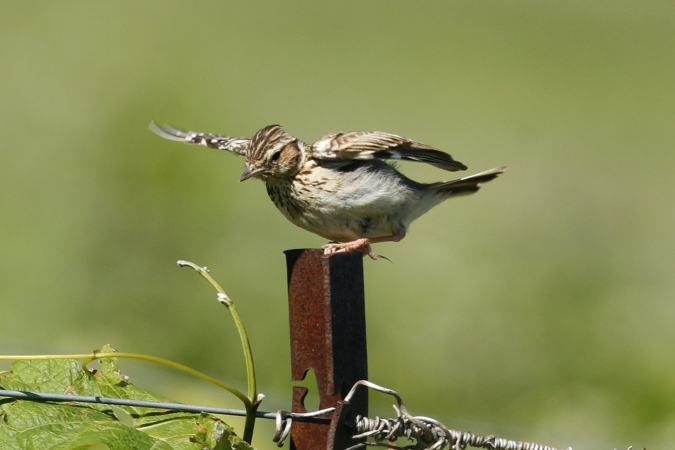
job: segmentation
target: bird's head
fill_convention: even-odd
[[[254,177],[266,180],[273,178],[289,178],[295,176],[299,171],[304,161],[304,156],[301,147],[305,144],[283,130],[280,125],[270,125],[256,132],[251,141],[251,146],[246,155],[246,169],[239,179],[241,181]]]

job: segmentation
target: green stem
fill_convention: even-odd
[[[212,377],[182,364],[158,357],[141,354],[122,352],[94,352],[83,354],[49,355],[0,355],[0,360],[37,360],[60,359],[85,359],[84,366],[90,362],[97,359],[110,358],[122,358],[135,359],[149,361],[164,365],[196,377],[220,387],[234,395],[243,402],[246,409],[250,408],[253,404],[246,395],[235,388]]]
[[[250,343],[243,322],[233,301],[229,298],[220,284],[213,278],[205,267],[201,267],[189,261],[180,260],[176,263],[181,267],[187,266],[192,268],[196,271],[212,285],[218,293],[218,301],[227,307],[228,310],[231,314],[237,328],[242,346],[245,360],[247,374],[248,396],[249,403],[245,403],[247,412],[243,438],[246,442],[250,444],[252,439],[255,422],[255,413],[261,400],[257,398],[255,372]]]

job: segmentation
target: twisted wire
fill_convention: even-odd
[[[282,447],[290,434],[292,425],[293,419],[306,419],[315,418],[326,414],[335,411],[335,407],[328,408],[316,411],[304,413],[299,413],[282,410],[277,411],[275,415],[275,432],[273,435],[272,439],[278,447]]]
[[[370,438],[375,442],[362,443],[349,448],[353,450],[369,445],[374,445],[409,450],[440,450],[445,448],[451,443],[451,450],[467,449],[467,446],[492,450],[558,450],[553,447],[527,442],[518,442],[493,436],[482,436],[467,432],[463,432],[449,429],[433,419],[421,416],[409,417],[400,415],[396,418],[372,418],[357,416],[355,427],[358,434],[353,438]],[[394,447],[390,443],[400,438],[405,438],[416,443],[410,445]],[[572,450],[568,446],[567,450]]]
[[[356,438],[371,438],[372,442],[367,441],[353,446],[346,450],[354,450],[368,446],[378,446],[408,450],[442,450],[449,445],[452,450],[464,449],[468,446],[493,450],[557,450],[556,448],[528,442],[518,442],[493,436],[482,436],[467,432],[462,432],[449,429],[440,422],[432,418],[421,416],[413,416],[408,413],[399,394],[395,391],[380,386],[368,381],[363,380],[356,383],[344,400],[349,401],[359,386],[364,386],[392,396],[396,398],[397,405],[392,405],[398,417],[391,419],[385,419],[378,417],[371,419],[367,417],[357,416],[355,424]],[[400,438],[405,438],[415,443],[402,447],[390,444]],[[565,450],[573,450],[569,447]]]
[[[439,421],[428,417],[410,415],[404,405],[401,396],[395,391],[365,380],[356,382],[344,399],[348,403],[359,387],[363,386],[394,397],[397,404],[393,405],[397,418],[370,418],[358,415],[353,423],[346,424],[354,427],[354,439],[370,439],[345,449],[355,450],[370,446],[384,447],[388,449],[411,450],[442,450],[449,446],[451,450],[463,450],[468,447],[481,448],[489,450],[558,450],[557,448],[529,442],[517,441],[496,437],[492,435],[484,436],[449,429]],[[336,408],[328,408],[320,411],[301,414],[284,411],[277,411],[276,432],[273,439],[279,447],[283,446],[284,441],[290,433],[293,418],[301,418],[305,420],[331,412]],[[393,443],[401,438],[409,440],[411,444],[404,446],[397,446]],[[573,450],[570,446],[563,450]],[[626,450],[632,450],[632,445]]]

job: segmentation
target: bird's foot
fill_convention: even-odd
[[[381,258],[390,261],[389,259],[372,251],[370,244],[371,240],[367,238],[362,238],[344,243],[332,242],[327,244],[322,247],[324,250],[324,257],[328,257],[334,254],[343,253],[349,253],[355,251],[359,251],[368,256],[374,260]]]
[[[353,241],[343,243],[337,242],[332,242],[323,246],[324,252],[324,256],[328,257],[334,254],[343,253],[348,253],[356,251],[359,251],[367,255],[372,259],[376,259],[380,256],[373,252],[370,246],[370,239],[366,238],[360,238]]]
[[[324,257],[328,257],[334,254],[341,253],[347,253],[355,251],[359,251],[368,256],[374,260],[381,258],[391,262],[389,259],[372,251],[371,243],[392,241],[396,242],[401,240],[405,235],[405,233],[397,233],[392,235],[370,238],[361,238],[351,241],[342,243],[338,242],[332,242],[323,246],[324,252]]]

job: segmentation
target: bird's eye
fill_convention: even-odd
[[[278,150],[273,154],[271,159],[272,161],[276,161],[279,160],[281,154],[281,150]]]

